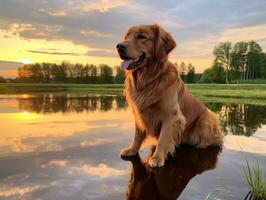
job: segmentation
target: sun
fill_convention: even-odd
[[[30,115],[30,112],[26,111],[23,111],[23,115],[26,117]]]
[[[25,121],[27,120],[28,121],[32,120],[36,120],[40,118],[41,117],[40,115],[36,113],[32,113],[28,111],[24,110],[22,112],[14,113],[14,117],[17,119]]]
[[[30,59],[22,59],[18,61],[24,64],[31,64],[32,62],[32,60]]]

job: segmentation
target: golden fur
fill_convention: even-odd
[[[217,118],[214,113],[208,110],[203,103],[190,94],[180,77],[176,68],[172,63],[168,61],[168,54],[176,45],[175,41],[169,33],[157,25],[140,25],[131,27],[126,35],[123,43],[127,45],[126,54],[132,58],[136,58],[145,53],[145,59],[138,67],[131,70],[126,70],[125,90],[124,93],[128,102],[132,109],[135,120],[135,135],[132,143],[128,148],[121,150],[121,156],[128,156],[135,155],[139,150],[144,139],[148,136],[157,138],[157,143],[155,151],[149,162],[151,167],[163,166],[168,154],[174,155],[176,144],[185,143],[201,148],[205,148],[213,144],[219,144],[222,142],[223,134],[220,129]]]

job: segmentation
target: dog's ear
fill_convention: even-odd
[[[159,60],[160,60],[166,57],[169,53],[170,52],[176,47],[176,43],[170,33],[167,32],[158,25],[156,24],[154,24],[153,26],[154,36],[155,34],[154,45],[154,51],[155,57]]]

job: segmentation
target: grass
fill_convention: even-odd
[[[50,92],[80,92],[78,93],[86,92],[95,93],[93,92],[100,93],[107,93],[118,94],[116,93],[122,94],[123,89],[123,85],[121,84],[37,84],[17,83],[2,83],[4,84],[0,84],[0,94],[10,94],[25,93],[29,93]]]
[[[258,99],[266,99],[266,90],[256,90],[238,89],[240,90],[232,89],[219,89],[217,90],[213,88],[214,89],[198,89],[192,88],[194,89],[190,89],[190,92],[196,96],[200,96],[215,97],[220,97],[229,98],[227,97],[234,98],[241,98]]]
[[[266,84],[266,79],[254,79],[252,80],[248,80],[242,81],[244,80],[238,81],[239,84],[240,83],[246,83],[251,84],[249,83],[256,84]],[[234,83],[238,83],[237,82],[237,81],[234,81]]]
[[[265,178],[261,168],[260,167],[258,161],[257,164],[252,170],[250,167],[248,161],[246,161],[246,166],[243,166],[243,169],[245,177],[250,189],[250,194],[252,195],[253,199],[266,199],[266,178]]]
[[[211,193],[208,193],[208,194],[205,198],[204,200],[209,200],[209,198],[211,195]]]
[[[221,102],[233,101],[237,101],[237,99],[246,99],[251,103],[251,101],[255,101],[255,104],[261,104],[266,105],[262,102],[266,100],[266,84],[228,84],[230,85],[222,84],[187,84],[190,92],[201,99],[211,98],[215,99],[219,98]],[[0,94],[7,94],[28,93],[51,92],[62,92],[85,93],[99,93],[118,94],[122,94],[124,88],[123,84],[37,84],[15,83],[2,83],[0,86]]]
[[[257,105],[261,105],[265,106],[266,104],[266,100],[264,99],[257,99],[241,98],[237,97],[239,98],[227,97],[229,98],[220,97],[202,96],[197,96],[199,99],[205,103],[219,103],[226,104],[224,103],[231,104],[248,104]]]

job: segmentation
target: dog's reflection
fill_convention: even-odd
[[[174,157],[169,159],[165,166],[161,168],[151,169],[148,165],[146,161],[141,160],[139,155],[125,159],[131,161],[132,167],[130,178],[128,186],[128,190],[126,196],[128,200],[155,200],[159,199],[176,200],[182,192],[190,180],[192,178],[196,175],[201,173],[207,170],[214,169],[216,165],[218,159],[218,155],[222,148],[217,147],[213,147],[202,150],[187,146],[183,146],[176,149],[176,153]]]

